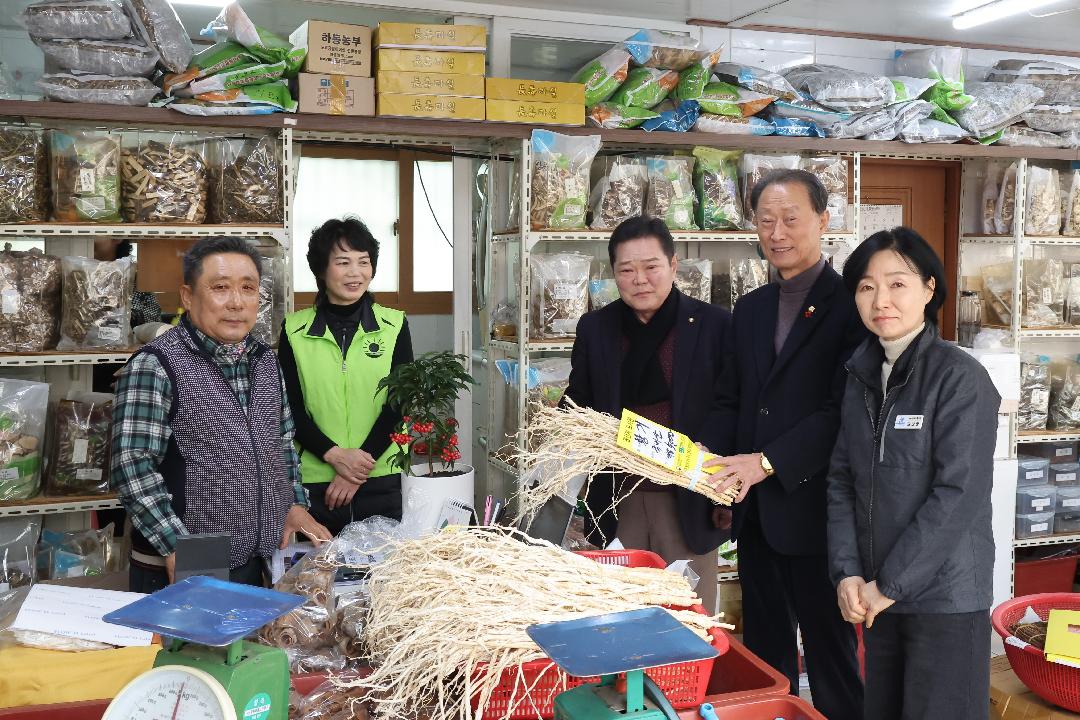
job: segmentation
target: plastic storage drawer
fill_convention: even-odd
[[[1049,483],[1049,460],[1042,458],[1037,458],[1024,456],[1018,458],[1018,471],[1017,486],[1045,485]]]
[[[1054,523],[1054,533],[1076,534],[1080,533],[1080,509],[1074,509],[1072,510],[1055,514]]]
[[[1016,518],[1016,539],[1020,540],[1047,536],[1053,533],[1053,528],[1055,521],[1055,515],[1052,511],[1045,513],[1040,513],[1024,515],[1018,515]]]
[[[1062,464],[1050,464],[1049,473],[1051,484],[1057,487],[1063,487],[1080,486],[1080,464],[1074,463],[1066,463]]]
[[[1028,445],[1025,449],[1025,455],[1035,457],[1047,458],[1051,463],[1059,463],[1080,462],[1077,443],[1073,442],[1058,442],[1056,443],[1043,443]]]
[[[1052,512],[1059,509],[1056,505],[1058,489],[1049,485],[1044,486],[1034,486],[1018,487],[1016,495],[1016,515],[1025,515]],[[1080,505],[1080,494],[1078,494],[1078,505]]]
[[[1062,487],[1057,489],[1054,508],[1056,513],[1069,512],[1080,512],[1080,487]]]

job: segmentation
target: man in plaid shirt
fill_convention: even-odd
[[[230,534],[230,574],[232,581],[262,585],[264,562],[297,531],[316,541],[330,539],[330,532],[310,516],[293,443],[294,426],[276,357],[267,345],[249,336],[258,313],[261,259],[247,242],[234,238],[206,238],[196,243],[184,258],[184,281],[180,296],[186,312],[180,324],[144,347],[124,368],[117,383],[112,434],[112,482],[131,518],[134,529],[129,583],[131,591],[154,592],[174,579],[176,537],[190,533],[225,532]]]

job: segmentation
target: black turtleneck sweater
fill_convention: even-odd
[[[296,439],[302,448],[321,458],[336,444],[323,433],[307,412],[295,357],[283,325],[278,346],[278,356],[296,428]],[[370,295],[366,295],[355,303],[345,306],[332,304],[325,300],[319,301],[318,310],[325,319],[328,327],[338,343],[344,357],[354,337],[360,328],[370,332],[377,329],[377,321],[372,311]],[[396,430],[401,414],[386,404],[368,435],[360,447],[377,460],[390,445],[389,435]],[[391,360],[391,368],[413,361],[411,337],[407,319],[403,320]]]

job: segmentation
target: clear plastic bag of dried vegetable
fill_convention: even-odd
[[[644,209],[646,193],[648,186],[648,175],[644,159],[628,156],[608,156],[597,159],[596,163],[602,166],[602,174],[592,193],[592,217],[591,228],[595,230],[604,230],[613,229],[628,218],[641,215]]]
[[[738,229],[742,222],[742,206],[738,180],[739,159],[742,155],[741,151],[726,151],[703,147],[696,147],[692,152],[697,161],[694,170],[694,185],[699,198],[697,219],[700,227],[705,230],[731,230]]]
[[[36,544],[41,530],[41,517],[25,517],[0,518],[0,588],[7,590],[22,587],[28,587],[37,580]],[[0,616],[0,627],[6,626]],[[0,599],[0,607],[4,601]]]
[[[1018,121],[1023,114],[1031,110],[1042,99],[1044,92],[1036,87],[1019,83],[1014,84],[978,82],[966,84],[966,93],[972,97],[972,101],[964,109],[951,113],[959,125],[977,138],[989,137],[1006,127]]]
[[[683,34],[663,31],[642,29],[622,43],[632,56],[635,65],[668,70],[681,71],[719,50],[702,50],[697,39]]]
[[[1021,390],[1019,407],[1017,417],[1017,429],[1022,431],[1045,430],[1047,426],[1051,384],[1051,369],[1049,357],[1044,355],[1024,355],[1021,364]]]
[[[532,254],[531,259],[531,301],[532,313],[530,333],[533,338],[541,340],[571,338],[575,336],[577,323],[589,308],[589,285],[592,256],[580,253],[558,253],[554,254]]]
[[[695,159],[691,156],[662,156],[646,158],[649,183],[645,214],[662,219],[671,230],[690,230],[697,229],[694,216],[697,199],[694,189],[693,178]]]
[[[835,232],[841,232],[847,228],[848,190],[848,163],[843,157],[839,156],[804,157],[800,162],[801,169],[805,170],[815,175],[821,182],[828,194],[828,201],[827,208],[830,214],[827,230]]]
[[[1025,221],[1025,234],[1033,236],[1055,236],[1060,234],[1061,222],[1061,198],[1059,172],[1055,169],[1040,167],[1032,165],[1028,168]]]
[[[182,72],[188,68],[194,54],[194,49],[190,38],[176,12],[167,0],[123,0],[132,22],[133,27],[147,44],[156,50],[160,57],[162,66],[174,73]]]
[[[1061,365],[1055,365],[1052,369],[1051,395],[1049,405],[1049,416],[1048,427],[1057,430],[1075,430],[1080,429],[1080,363],[1075,355]]]
[[[1063,261],[1053,259],[1025,260],[1023,264],[1023,309],[1021,321],[1023,326],[1029,328],[1052,328],[1064,325],[1064,313],[1066,286]]]
[[[362,699],[369,692],[362,686],[344,685],[351,680],[356,680],[358,676],[346,674],[324,682],[299,702],[295,718],[299,720],[368,720],[372,715],[372,708]]]
[[[73,392],[58,403],[54,413],[51,455],[45,482],[45,495],[52,496],[89,495],[109,493],[110,430],[113,396],[106,393]]]
[[[61,310],[61,258],[46,255],[36,248],[26,251],[11,251],[9,245],[0,255],[0,352],[37,352],[55,348],[58,341]]]
[[[1002,177],[998,198],[995,210],[994,225],[997,234],[1012,234],[1015,216],[1015,197],[1018,165],[1014,161],[1005,171]]]
[[[207,218],[208,178],[204,140],[184,134],[162,135],[136,133],[125,135],[121,161],[122,198],[122,214],[125,221],[135,223],[200,224]]]
[[[590,193],[590,176],[592,162],[599,149],[601,141],[600,136],[568,136],[545,130],[533,130],[531,139],[532,157],[531,210],[531,229],[580,229],[585,227],[585,219]]]
[[[58,66],[74,72],[124,77],[153,75],[159,59],[157,52],[142,43],[130,39],[117,40],[55,39],[32,38],[48,59],[54,61]]]
[[[114,223],[120,221],[120,135],[94,131],[67,131],[53,130],[50,134],[50,166],[52,182],[52,219],[61,222],[91,222]]]
[[[42,452],[50,386],[44,383],[0,378],[0,501],[29,499],[37,495],[40,488],[42,461]]]
[[[736,303],[740,298],[769,283],[769,267],[766,260],[752,259],[730,261],[731,308],[734,308]]]
[[[820,64],[799,65],[787,70],[782,74],[796,89],[805,93],[819,104],[831,109],[844,112],[861,112],[883,108],[895,101],[896,89],[887,77],[873,75],[841,67]]]
[[[115,77],[103,75],[78,75],[66,73],[42,75],[37,84],[47,98],[64,102],[105,104],[131,106],[145,106],[160,92],[159,88],[144,77],[133,76],[127,77]]]
[[[76,38],[114,40],[132,36],[132,26],[122,7],[113,0],[46,0],[28,5],[21,17],[28,33],[34,38]]]
[[[130,303],[134,285],[134,265],[130,257],[114,261],[97,261],[89,258],[69,256],[63,258],[63,294],[60,350],[80,349],[125,348],[130,344]]]
[[[49,206],[49,169],[45,137],[40,130],[10,128],[0,128],[0,223],[40,222],[47,219]]]
[[[269,135],[252,138],[229,138],[212,142],[208,151],[210,167],[210,218],[213,223],[263,223],[280,224],[283,220],[281,143],[277,137]]]
[[[262,261],[262,274],[260,282],[260,294],[259,308],[256,322],[252,330],[252,336],[269,345],[275,345],[278,338],[278,333],[283,317],[283,302],[284,288],[282,280],[281,259],[263,256]]]
[[[1062,234],[1067,236],[1074,237],[1080,236],[1080,170],[1073,170],[1065,172],[1061,179],[1063,214]]]
[[[711,302],[712,292],[712,260],[708,259],[687,258],[679,261],[674,279],[674,285],[682,293],[687,296],[707,303]]]

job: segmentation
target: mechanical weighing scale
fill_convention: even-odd
[[[288,658],[284,650],[256,644],[243,639],[262,626],[304,604],[303,597],[201,576],[187,578],[102,617],[107,622],[161,634],[166,647],[157,654],[153,669],[130,681],[109,705],[102,720],[287,720],[290,682]]]
[[[554,720],[678,720],[678,715],[659,687],[643,672],[649,668],[716,658],[719,652],[664,610],[655,607],[560,622],[530,626],[527,631],[531,639],[567,674],[576,677],[601,677],[600,682],[582,685],[559,694],[554,701]],[[625,692],[620,691],[616,681],[625,672]]]

